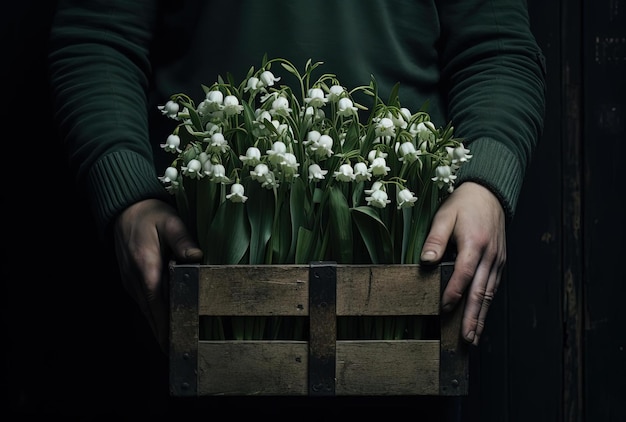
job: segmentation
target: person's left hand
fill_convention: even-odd
[[[466,341],[477,345],[483,331],[488,310],[498,288],[506,258],[505,214],[500,202],[491,191],[479,184],[472,182],[465,182],[454,190],[450,196],[444,201],[436,213],[422,250],[421,260],[426,264],[440,262],[450,241],[456,247],[456,254],[453,273],[443,293],[442,300],[443,311],[449,311],[457,305],[465,293],[467,295],[462,324],[461,333]]]

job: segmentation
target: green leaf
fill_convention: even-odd
[[[295,258],[294,263],[299,264],[307,264],[313,260],[312,257],[314,246],[315,238],[312,231],[305,228],[301,226],[298,230],[296,250],[295,251]]]
[[[307,213],[311,206],[308,202],[307,191],[307,186],[303,179],[300,177],[295,179],[291,185],[290,198],[291,228],[291,242],[287,261],[289,262],[293,261],[296,251],[296,247],[298,242],[299,228],[307,226]]]
[[[368,206],[361,206],[351,209],[352,218],[369,253],[372,264],[393,263],[393,248],[391,236],[387,228],[383,222],[378,216],[375,210]]]
[[[412,223],[409,232],[409,242],[407,245],[407,250],[404,262],[401,263],[412,264],[418,263],[421,261],[420,257],[423,244],[428,234],[435,213],[438,207],[438,192],[437,188],[431,181],[424,184],[421,196],[416,203],[412,211],[413,213]]]
[[[202,249],[206,249],[207,243],[212,241],[208,235],[209,225],[213,220],[216,206],[219,202],[220,185],[212,182],[205,178],[201,180],[195,181],[196,190],[195,205],[195,220],[197,223],[197,235],[199,244]]]
[[[204,130],[200,117],[196,111],[194,107],[188,107],[189,115],[190,115],[190,119],[196,131],[202,131]]]
[[[271,237],[274,217],[274,198],[273,191],[263,188],[257,181],[251,181],[247,183],[245,188],[248,193],[248,199],[245,204],[250,225],[250,264],[261,264],[265,263],[265,258],[267,243]]]
[[[353,259],[352,228],[349,205],[342,191],[334,186],[329,186],[329,223],[332,252],[338,263],[352,263]]]
[[[239,264],[249,248],[250,230],[243,203],[233,203],[227,200],[221,203],[217,210],[215,217],[209,229],[207,254],[208,264],[219,264],[230,265]]]

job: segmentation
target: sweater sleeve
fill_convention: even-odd
[[[170,198],[159,181],[154,168],[151,145],[149,141],[147,115],[147,93],[150,77],[149,51],[156,14],[156,1],[97,0],[93,1],[60,0],[51,29],[49,41],[49,67],[53,106],[60,137],[68,154],[69,163],[81,193],[90,200],[100,234],[104,235],[111,222],[124,208],[137,201],[149,198]]]
[[[474,181],[485,185],[500,199],[509,220],[513,217],[524,176],[543,128],[545,101],[545,71],[543,55],[531,32],[525,0],[481,0],[471,1],[441,0],[438,7],[441,25],[441,59],[443,85],[446,89],[449,117],[455,127],[455,133],[462,137],[474,157],[460,169],[457,182]]]

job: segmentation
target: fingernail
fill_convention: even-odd
[[[430,250],[428,251],[424,251],[421,256],[421,259],[425,261],[430,261],[435,259],[436,258],[436,254],[434,251],[430,251]]]
[[[469,342],[473,342],[475,337],[475,333],[474,331],[470,331],[466,336],[466,340]]]

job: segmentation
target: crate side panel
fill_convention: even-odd
[[[337,376],[336,395],[437,395],[439,391],[440,345],[438,340],[396,340],[392,341],[337,341]]]
[[[211,342],[200,341],[198,347],[198,395],[308,395],[308,342],[254,341],[231,341]]]
[[[440,311],[440,290],[441,274],[436,267],[428,268],[417,265],[378,265],[374,266],[340,265],[337,269],[337,316],[358,315],[438,315]]]
[[[199,291],[199,315],[250,316],[259,315],[308,316],[309,309],[308,298],[308,266],[289,266],[273,265],[261,266],[242,265],[238,266],[202,266],[200,270]]]

